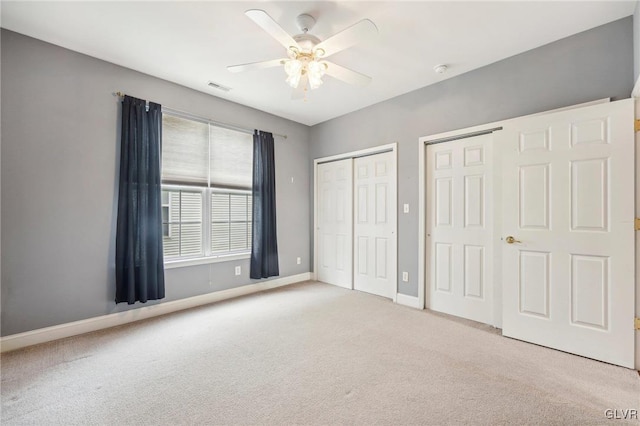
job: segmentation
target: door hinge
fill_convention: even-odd
[[[634,122],[634,128],[635,132],[640,132],[640,119],[635,119]]]
[[[635,218],[634,223],[634,228],[636,231],[640,231],[640,218]]]
[[[634,317],[634,329],[636,330],[640,330],[640,318],[636,317],[635,319]]]

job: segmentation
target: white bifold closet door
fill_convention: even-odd
[[[378,154],[355,158],[354,163],[354,289],[389,298],[395,298],[397,282],[396,240],[395,236],[397,211],[395,157],[392,151]]]
[[[515,120],[505,125],[504,130],[495,134],[496,145],[503,151],[502,178],[503,335],[631,368],[634,364],[635,235],[634,230],[635,188],[634,166],[633,99]]]
[[[493,134],[472,137],[429,145],[426,153],[427,246],[426,257],[428,268],[428,307],[433,310],[493,325],[493,201],[492,156]]]
[[[351,289],[353,272],[353,247],[352,243],[353,233],[352,216],[353,160],[349,159],[325,163],[317,165],[317,192],[318,202],[317,225],[318,247],[317,264],[318,268],[317,275],[318,280],[324,282]]]

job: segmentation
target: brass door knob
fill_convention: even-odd
[[[517,243],[521,243],[521,241],[517,240],[512,236],[507,236],[505,239],[505,241],[509,244]]]

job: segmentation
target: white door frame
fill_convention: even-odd
[[[418,250],[418,308],[423,310],[427,306],[426,293],[426,284],[427,268],[425,259],[426,251],[426,214],[427,210],[425,193],[426,185],[426,159],[427,143],[442,139],[455,139],[478,132],[482,133],[488,130],[501,127],[506,123],[526,117],[595,105],[610,102],[610,97],[571,106],[509,119],[441,133],[418,138],[419,180],[418,179],[419,188],[418,217],[419,217],[418,230],[419,243]],[[494,277],[494,325],[501,328],[502,288],[500,274],[496,273]],[[499,236],[501,231],[499,221],[495,221],[494,234]],[[500,161],[494,161],[494,167],[499,167]],[[499,152],[499,147],[495,146],[494,154]],[[499,211],[498,205],[494,211]],[[640,365],[640,358],[636,365]],[[501,271],[501,267],[495,271]],[[640,299],[637,304],[640,306]]]
[[[378,153],[389,152],[393,152],[393,158],[396,187],[396,206],[397,204],[397,175],[398,171],[397,162],[397,143],[391,143],[361,150],[353,151],[339,154],[331,156],[314,159],[313,172],[313,194],[314,200],[313,207],[314,212],[313,227],[314,245],[313,268],[312,276],[315,281],[317,279],[318,251],[318,230],[317,226],[318,220],[318,209],[317,172],[318,164],[323,163],[378,154]],[[398,253],[397,234],[397,214],[393,226],[394,230],[393,237],[396,249],[395,255],[397,264]],[[397,277],[396,272],[395,281],[395,288],[393,300],[396,303],[398,294]],[[353,279],[352,281],[352,289],[353,287]]]

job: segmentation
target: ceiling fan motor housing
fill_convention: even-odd
[[[292,37],[298,44],[301,50],[306,53],[311,53],[314,46],[320,43],[320,39],[313,35],[306,33],[300,34]]]

